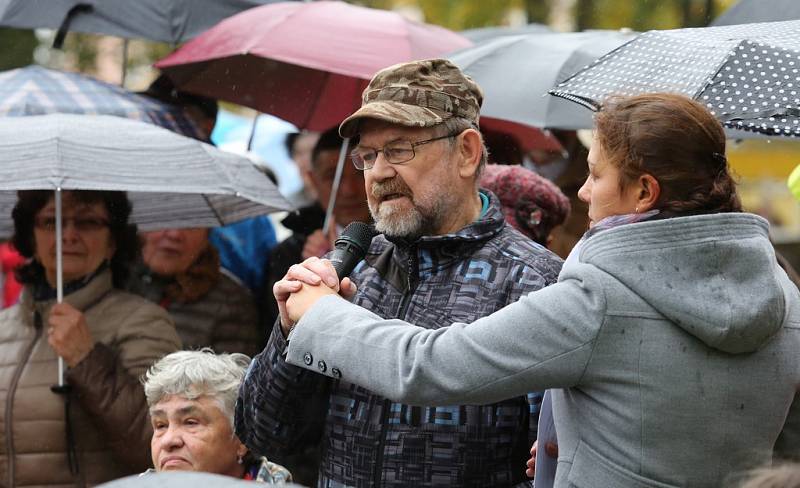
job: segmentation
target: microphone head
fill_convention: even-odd
[[[347,225],[340,236],[335,240],[335,247],[339,247],[340,243],[347,245],[348,244],[358,247],[363,255],[366,254],[370,246],[372,239],[377,234],[372,225],[362,222],[355,221]]]

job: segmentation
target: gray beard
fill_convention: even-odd
[[[441,198],[429,212],[415,206],[408,210],[393,209],[379,205],[377,211],[370,206],[370,212],[375,223],[375,229],[388,237],[402,238],[412,240],[425,235],[433,235],[440,226],[444,216],[445,202]]]

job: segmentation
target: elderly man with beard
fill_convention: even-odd
[[[359,287],[353,302],[387,318],[400,318],[432,329],[454,322],[469,322],[496,311],[526,294],[555,282],[562,263],[556,256],[505,224],[499,200],[491,193],[478,188],[479,176],[488,156],[478,127],[482,90],[449,61],[438,59],[399,64],[377,73],[364,92],[361,108],[343,122],[339,129],[343,137],[359,137],[351,156],[356,168],[364,171],[368,204],[378,232],[366,257],[349,277]],[[321,376],[287,364],[283,359],[292,325],[285,313],[285,299],[300,284],[284,279],[273,288],[281,310],[281,319],[264,352],[255,358],[240,389],[236,415],[236,433],[252,451],[277,462],[311,442],[323,442],[318,487],[371,486],[440,486],[505,487],[525,483],[525,465],[535,434],[539,395],[513,398],[496,404],[429,407],[400,404],[342,380],[337,366],[306,354],[305,363],[315,364]],[[324,426],[314,429],[307,428],[316,416],[325,416]]]

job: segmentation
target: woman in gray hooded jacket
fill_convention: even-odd
[[[555,427],[560,442],[555,487],[718,487],[734,472],[800,451],[800,294],[776,262],[765,219],[742,212],[725,157],[725,137],[722,128],[703,105],[678,95],[652,94],[612,100],[597,115],[595,140],[588,159],[589,174],[579,196],[589,204],[590,230],[566,261],[558,282],[472,324],[456,324],[436,330],[421,329],[398,320],[385,320],[342,299],[324,285],[308,286],[333,273],[326,262],[314,261],[296,267],[275,288],[289,340],[287,362],[311,369],[321,359],[348,380],[396,400],[419,405],[492,402],[527,391],[551,388]],[[349,280],[342,280],[342,295],[353,292]]]

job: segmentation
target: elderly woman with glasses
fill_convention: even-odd
[[[54,193],[50,191],[22,191],[13,212],[15,234],[11,242],[28,261],[16,273],[24,287],[19,304],[0,312],[0,402],[4,443],[0,443],[0,484],[7,486],[58,486],[96,484],[141,471],[148,465],[147,444],[150,437],[145,396],[138,378],[159,358],[181,347],[169,315],[159,307],[119,289],[126,277],[127,269],[136,252],[135,229],[127,223],[132,207],[123,192],[65,191],[62,198],[62,221],[63,303],[55,303],[57,278]],[[66,387],[51,387],[58,379],[57,357],[64,358]]]
[[[169,471],[200,471],[249,480],[272,483],[291,481],[291,475],[286,469],[263,458],[255,459],[234,433],[233,428],[234,412],[238,389],[250,360],[247,356],[239,353],[215,355],[212,350],[206,348],[199,351],[185,351],[172,353],[156,363],[146,374],[144,385],[153,431],[151,446],[152,461],[156,472]]]

